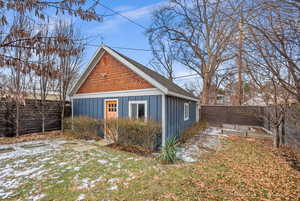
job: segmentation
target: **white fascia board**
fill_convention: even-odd
[[[103,50],[104,49],[110,54],[113,56],[122,63],[128,67],[133,71],[149,82],[156,87],[166,94],[168,93],[168,89],[155,80],[150,76],[145,73],[132,64],[122,57],[113,51],[109,48],[105,46],[103,46]]]
[[[190,97],[183,95],[173,92],[169,91],[168,94],[169,95],[179,97],[181,98],[190,100],[195,101],[196,101],[197,103],[198,99]]]
[[[114,91],[106,92],[92,93],[74,94],[71,98],[71,99],[90,98],[109,97],[118,97],[137,96],[141,96],[158,95],[162,95],[163,93],[163,92],[155,88],[149,88],[145,89],[132,90]]]
[[[93,69],[98,63],[103,55],[103,53],[99,55],[99,58],[98,56],[97,60],[93,66],[91,66],[92,63],[100,52],[102,48],[102,46],[98,47],[98,48],[96,52],[92,58],[87,65],[87,66],[84,72],[81,76],[76,82],[73,86],[70,92],[69,96],[71,96],[77,92],[77,91],[80,87],[85,81]]]

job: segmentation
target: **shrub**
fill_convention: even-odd
[[[207,127],[207,123],[205,122],[199,122],[195,123],[190,127],[183,131],[183,132],[179,140],[182,143],[186,142],[189,139],[193,136],[206,129]]]
[[[174,138],[171,138],[166,141],[165,145],[162,149],[160,156],[159,154],[159,159],[164,163],[171,164],[169,163],[173,163],[177,160],[176,155],[177,140],[174,136]]]
[[[149,150],[153,150],[157,148],[158,141],[161,134],[161,128],[159,124],[153,121],[149,120],[148,121],[131,119],[127,118],[121,118],[117,119],[111,119],[106,121],[106,126],[111,133],[106,135],[117,144],[126,145],[136,145],[141,146]]]
[[[73,129],[72,131],[75,136],[80,139],[92,139],[98,136],[98,133],[102,127],[103,124],[101,120],[84,116],[79,116],[77,117],[73,117]],[[66,118],[64,121],[64,125],[66,129],[72,129],[72,118],[70,117],[71,118]]]

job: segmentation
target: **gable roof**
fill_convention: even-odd
[[[99,61],[104,52],[107,52],[114,57],[119,61],[139,75],[154,86],[161,90],[164,94],[179,97],[196,101],[198,100],[194,95],[188,92],[177,85],[158,73],[148,68],[134,60],[114,50],[107,46],[103,46],[98,49],[95,55],[92,59],[88,65],[87,69],[75,84],[70,93],[70,96],[74,95],[87,78],[89,74]]]

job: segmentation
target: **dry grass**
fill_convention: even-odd
[[[17,143],[24,142],[34,141],[41,140],[60,139],[70,140],[75,139],[80,139],[79,137],[70,130],[65,130],[64,132],[58,131],[53,131],[45,132],[45,134],[41,133],[39,133],[25,134],[18,137],[4,137],[0,138],[0,145]],[[100,140],[103,138],[96,136],[88,138],[91,139],[96,140]]]
[[[220,151],[205,155],[200,162],[187,164],[163,165],[153,159],[138,156],[106,147],[100,147],[93,150],[78,152],[71,149],[51,153],[33,156],[24,164],[24,168],[36,167],[36,161],[39,166],[48,168],[48,173],[45,178],[27,183],[16,190],[17,195],[9,200],[24,200],[30,194],[32,189],[36,189],[36,194],[45,194],[44,200],[76,200],[79,195],[83,193],[86,200],[198,200],[205,201],[214,200],[218,201],[229,200],[280,200],[295,201],[300,200],[300,172],[294,169],[291,162],[299,159],[295,153],[288,149],[278,151],[272,150],[272,141],[232,136],[222,142],[225,147]],[[86,189],[77,189],[85,177],[94,180],[100,177],[104,178],[93,186]],[[121,179],[114,182],[119,188],[112,190],[108,189],[110,185],[109,181],[114,178]],[[15,160],[9,160],[0,164],[0,168],[15,162]],[[75,171],[73,167],[80,167],[80,171]],[[46,162],[41,161],[46,157],[50,159]],[[101,160],[107,160],[107,163],[102,163]]]
[[[39,133],[28,134],[22,135],[18,137],[4,137],[0,138],[0,144],[8,144],[24,142],[40,140],[55,139],[61,138],[68,139],[73,138],[70,134],[66,133],[64,134],[63,135],[61,131],[53,131],[49,132],[45,132],[45,134]]]

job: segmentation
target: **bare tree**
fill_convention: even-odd
[[[174,63],[176,59],[176,51],[174,51],[174,47],[173,47],[172,43],[171,43],[163,38],[159,37],[157,39],[157,35],[153,34],[150,31],[149,38],[149,43],[151,47],[153,58],[150,63],[154,70],[158,72],[167,77],[170,81],[174,82]]]
[[[300,11],[300,2],[291,0],[290,1],[260,0],[262,7],[257,16],[247,21],[248,38],[246,36],[247,56],[247,63],[252,67],[250,71],[263,71],[269,73],[273,78],[277,80],[281,87],[291,94],[297,102],[300,102],[300,66],[299,62],[300,34],[300,25],[299,21]]]
[[[76,42],[62,34],[58,35],[46,35],[42,30],[44,26],[48,26],[54,15],[66,15],[80,18],[82,20],[89,21],[93,20],[100,21],[102,20],[103,15],[98,15],[95,11],[96,6],[98,5],[98,1],[89,2],[80,0],[33,0],[29,1],[11,0],[4,0],[0,2],[0,67],[19,68],[23,67],[22,72],[39,71],[40,67],[36,58],[40,55],[62,55],[68,53],[68,55],[76,55],[78,51],[73,49],[69,50],[59,48],[59,43],[72,43]],[[31,27],[21,27],[15,26],[15,20],[10,20],[15,16],[20,16],[30,22]],[[14,54],[10,54],[17,49],[28,53],[28,59],[24,59]],[[47,14],[49,10],[53,11],[51,17]],[[25,71],[24,68],[28,68]]]
[[[202,78],[203,82],[202,103],[207,105],[209,101],[209,92],[216,70],[225,62],[234,58],[234,56],[229,47],[233,36],[237,29],[238,23],[232,17],[228,17],[232,11],[230,10],[229,1],[215,0],[217,1],[199,0],[188,1],[180,0],[174,0],[167,6],[161,8],[154,13],[152,25],[148,32],[154,35],[166,37],[176,47],[178,54],[176,57],[178,61],[197,73]]]
[[[59,72],[57,87],[59,92],[59,96],[61,107],[61,126],[62,132],[64,129],[64,124],[63,124],[65,112],[65,106],[67,98],[67,93],[69,92],[70,88],[77,77],[79,72],[84,51],[84,43],[80,41],[80,36],[74,27],[73,23],[67,23],[64,21],[60,20],[56,26],[56,34],[63,34],[67,35],[70,39],[75,40],[80,42],[74,44],[66,43],[60,43],[61,48],[66,49],[78,49],[76,56],[70,55],[69,56],[63,55],[58,57],[58,65],[57,69]]]
[[[16,109],[15,114],[15,132],[16,136],[19,136],[20,130],[20,125],[21,105],[25,105],[24,97],[26,96],[27,85],[28,75],[31,70],[23,63],[14,63],[10,69],[6,69],[10,71],[9,76],[9,81],[7,85],[6,91],[8,94],[6,97],[14,104]],[[14,17],[13,26],[12,24],[11,30],[16,33],[12,36],[12,39],[16,38],[20,35],[25,35],[30,34],[29,32],[25,33],[25,32],[21,33],[17,30],[23,30],[32,28],[27,20],[23,16],[19,15]],[[15,42],[16,47],[8,50],[7,54],[14,58],[21,59],[24,61],[28,61],[31,56],[30,51],[20,48],[22,45],[22,41]]]

